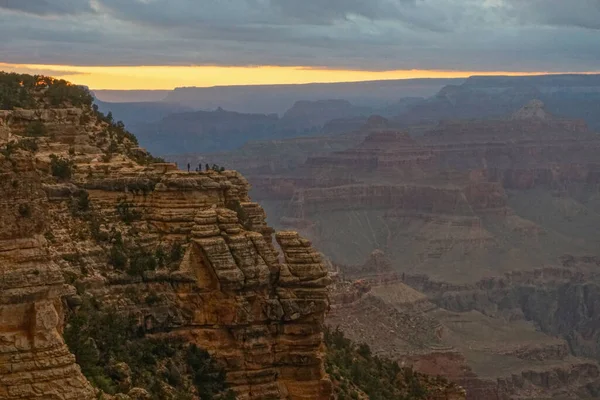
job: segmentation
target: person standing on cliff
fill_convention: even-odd
[[[190,166],[191,168],[190,163],[187,164],[187,168],[188,174],[190,171]]]

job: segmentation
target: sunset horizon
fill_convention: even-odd
[[[172,90],[179,87],[250,86],[257,85],[270,85],[336,83],[387,80],[422,79],[459,79],[474,76],[525,76],[571,74],[599,74],[599,71],[499,71],[425,70],[367,70],[345,69],[303,66],[280,66],[272,65],[250,66],[111,66],[84,66],[68,65],[0,63],[0,71],[46,75],[88,87],[92,90]]]

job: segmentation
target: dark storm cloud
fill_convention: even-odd
[[[600,67],[600,42],[597,30],[600,26],[600,0],[282,0],[0,0],[0,36],[12,38],[0,42],[0,62],[93,65],[298,65],[321,67],[380,70],[391,69],[533,70],[557,71],[596,70]]]
[[[554,26],[580,27],[590,29],[600,29],[600,0],[508,0],[508,5],[512,14],[523,21],[527,21]]]
[[[41,16],[50,15],[73,15],[92,11],[89,1],[85,0],[0,0],[0,10],[3,9],[22,12]]]
[[[396,18],[401,16],[401,9],[408,5],[414,4],[415,0],[407,0],[393,1],[379,0],[367,2],[360,0],[332,0],[328,1],[308,0],[304,1],[286,0],[272,0],[269,5],[282,14],[282,15],[295,20],[314,23],[326,23],[338,20],[343,20],[349,15],[358,15],[372,20]]]

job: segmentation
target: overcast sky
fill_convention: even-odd
[[[94,65],[256,65],[313,66],[332,68],[374,70],[425,69],[484,71],[600,71],[600,0],[0,0],[0,62],[27,64]]]

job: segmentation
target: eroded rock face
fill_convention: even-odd
[[[331,287],[332,309],[325,322],[333,329],[340,329],[354,341],[368,343],[374,354],[384,354],[423,373],[443,376],[465,388],[468,400],[528,398],[592,398],[600,381],[600,369],[597,362],[590,357],[594,352],[588,345],[597,338],[596,319],[582,311],[593,309],[596,299],[590,283],[585,290],[570,281],[583,279],[583,271],[571,265],[582,261],[568,258],[569,268],[550,268],[530,273],[510,274],[501,279],[485,280],[474,286],[453,287],[441,282],[437,284],[419,276],[395,274],[395,281],[383,265],[387,264],[384,255],[377,251],[363,266],[340,266],[340,279]],[[558,338],[558,334],[566,334],[567,330],[576,333],[566,340]],[[540,324],[544,333],[537,331],[528,318]],[[548,288],[558,284],[558,294]],[[416,290],[406,284],[421,288]]]
[[[14,167],[4,157],[0,156],[0,295],[0,399],[95,399],[95,391],[82,375],[73,355],[69,351],[61,336],[63,321],[63,297],[74,293],[74,287],[66,285],[58,265],[52,261],[43,233],[47,231],[48,222],[47,218],[48,206],[46,197],[31,160],[23,159]]]
[[[129,282],[122,277],[107,286],[91,291],[106,302],[119,301],[119,293],[133,289],[141,299],[153,293],[162,299],[156,307],[139,307],[135,304],[126,305],[127,310],[138,314],[149,331],[171,331],[204,348],[225,364],[228,371],[227,379],[241,399],[283,398],[296,399],[326,399],[330,392],[330,384],[323,370],[322,323],[328,304],[326,288],[329,282],[322,262],[309,243],[293,232],[279,232],[276,237],[284,256],[283,262],[279,260],[271,241],[272,230],[265,224],[265,214],[257,204],[247,201],[247,183],[237,174],[229,171],[209,177],[175,172],[158,183],[156,189],[144,199],[133,197],[133,203],[147,215],[149,233],[177,237],[186,236],[191,238],[179,267],[172,272],[147,275],[143,282]],[[252,222],[252,230],[243,229],[237,213],[225,207],[228,201],[238,201]],[[113,194],[93,191],[92,200],[104,201]]]
[[[180,337],[205,349],[226,369],[226,380],[239,399],[330,399],[332,385],[324,370],[323,318],[330,305],[326,288],[330,281],[319,254],[295,232],[278,232],[276,238],[281,254],[275,248],[264,210],[248,197],[249,183],[236,171],[186,173],[167,163],[141,165],[133,158],[143,152],[125,139],[117,144],[105,122],[97,121],[90,109],[83,108],[76,113],[69,109],[44,109],[41,117],[30,110],[4,111],[0,116],[1,125],[11,134],[0,139],[19,141],[31,120],[40,119],[52,134],[37,139],[39,148],[34,152],[17,149],[5,159],[0,155],[2,170],[0,202],[0,399],[50,398],[63,399],[95,399],[95,392],[81,373],[62,338],[66,309],[77,307],[81,300],[75,294],[75,287],[98,300],[102,307],[134,315],[148,335]],[[152,253],[161,246],[169,248],[178,242],[183,255],[167,267],[127,274],[107,262],[117,234],[124,244]],[[62,156],[74,165],[71,180],[51,177],[50,155]],[[131,388],[129,398],[144,398],[143,388]],[[76,210],[87,209],[85,218]],[[85,191],[85,200],[77,199]]]

